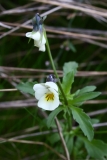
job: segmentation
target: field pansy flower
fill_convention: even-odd
[[[26,37],[30,38],[34,40],[34,46],[38,47],[39,49],[39,51],[43,51],[44,53],[45,49],[45,45],[46,41],[44,34],[43,35],[39,32],[41,31],[34,32],[36,31],[31,31],[33,32],[28,32],[26,33]]]
[[[55,109],[59,106],[60,101],[59,100],[58,88],[56,84],[53,82],[48,82],[44,83],[36,84],[33,86],[33,88],[35,92],[35,97],[38,101],[38,104],[37,104],[39,108],[43,108],[42,109],[51,111]]]
[[[34,46],[38,47],[40,51],[44,51],[43,52],[45,51],[45,47],[46,39],[44,35],[43,20],[41,16],[39,14],[38,12],[32,20],[33,30],[32,32],[28,32],[26,33],[26,37],[30,38],[34,40]]]

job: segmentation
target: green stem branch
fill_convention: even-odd
[[[48,52],[49,57],[52,67],[54,71],[54,73],[58,81],[58,85],[60,90],[62,94],[66,105],[68,104],[66,97],[62,88],[60,80],[56,71],[56,70],[53,60],[51,52],[48,41],[47,36],[45,31],[46,43],[46,45]],[[58,130],[61,140],[63,146],[66,156],[67,160],[70,160],[70,157],[67,146],[66,145],[65,140],[64,140],[61,127],[57,118],[55,118],[55,120]]]
[[[60,90],[62,94],[66,105],[68,104],[67,100],[62,88],[60,80],[56,71],[56,70],[53,60],[51,52],[48,41],[47,36],[45,31],[46,42],[46,46],[48,51],[48,53],[52,67],[54,71],[54,73],[56,77],[58,80],[58,85]]]

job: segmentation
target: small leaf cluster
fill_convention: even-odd
[[[78,64],[75,62],[67,62],[69,63],[65,63],[63,69],[63,74],[62,87],[67,99],[68,103],[67,106],[65,103],[64,105],[66,109],[67,107],[70,113],[71,111],[74,120],[79,124],[79,126],[84,134],[85,135],[87,136],[88,140],[92,140],[94,136],[94,133],[90,117],[82,110],[84,109],[78,108],[86,101],[92,99],[100,95],[100,92],[95,92],[93,91],[97,88],[94,86],[89,86],[85,87],[82,89],[77,90],[75,93],[71,93],[72,85],[74,81],[74,77],[77,71]],[[64,102],[64,101],[65,100],[61,101]],[[61,97],[62,99],[62,96]]]

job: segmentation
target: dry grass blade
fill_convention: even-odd
[[[48,74],[54,73],[53,72],[53,70],[37,69],[25,68],[7,67],[1,66],[0,68],[0,72],[3,73],[9,73],[7,74],[14,72],[15,70],[15,74],[18,72],[22,72],[22,73],[26,71],[28,74],[28,72],[31,73],[44,73],[44,72]],[[76,76],[80,77],[80,76],[84,77],[89,76],[103,76],[107,75],[107,72],[105,71],[100,72],[102,71],[78,71],[76,75]],[[57,69],[57,73],[60,74],[60,78],[62,76],[63,72],[64,71],[58,70]],[[8,77],[9,79],[9,75],[8,75],[5,77],[4,78]],[[24,74],[22,77],[23,79]],[[2,74],[1,77],[3,77]],[[14,76],[13,76],[14,78],[16,77]],[[31,77],[33,76],[32,74]],[[11,75],[10,78],[12,77]],[[19,76],[21,76],[20,74]],[[35,79],[35,76],[34,77]]]
[[[34,99],[26,99],[28,100],[24,100],[10,101],[4,102],[0,102],[0,108],[6,109],[9,108],[15,108],[13,109],[18,108],[29,107],[33,106],[31,107],[36,107],[36,100]]]
[[[9,139],[0,138],[1,142],[2,143],[9,142],[13,142],[20,143],[29,144],[40,145],[44,146],[48,149],[56,154],[56,155],[64,160],[67,160],[64,156],[55,150],[47,144],[43,142],[38,142],[25,140],[21,140]]]
[[[93,127],[97,128],[95,127],[103,127],[107,126],[107,122],[103,123],[94,124]]]
[[[107,41],[107,37],[94,36],[83,34],[75,33],[62,31],[57,29],[58,28],[55,29],[47,28],[48,33],[49,32],[56,33],[69,36],[76,38],[85,38],[94,40],[98,40]]]
[[[0,39],[14,32],[19,29],[25,25],[26,25],[32,22],[31,18],[30,20],[29,20],[14,28],[0,36]],[[48,11],[40,15],[43,16],[44,16],[51,13],[56,11],[62,8],[60,7],[55,7],[55,8]]]
[[[6,92],[17,91],[17,89],[15,88],[11,89],[0,89],[0,92]]]
[[[107,109],[101,109],[103,110],[99,110],[91,112],[88,113],[89,116],[93,116],[101,114],[106,114],[107,113]],[[106,102],[107,104],[107,99]],[[98,102],[99,102],[99,101],[98,100]],[[103,103],[103,102],[102,101],[102,103]]]
[[[59,1],[44,0],[36,0],[36,2],[40,2],[54,5],[60,6],[64,8],[67,8],[80,11],[93,15],[94,13],[94,17],[96,14],[96,16],[100,16],[107,17],[107,13],[106,10],[103,10],[99,8],[94,8],[96,9],[95,11],[92,7],[91,9],[91,5],[90,8],[88,8],[82,7],[78,5],[80,3],[76,3],[76,5],[66,3],[66,1],[62,2],[64,1],[57,2]]]
[[[17,109],[18,108],[22,108],[23,109],[25,107],[36,107],[37,106],[36,101],[37,100],[33,98],[33,99],[22,100],[10,101],[4,102],[0,102],[0,108],[5,109],[12,108]],[[91,101],[86,101],[85,104],[91,104],[89,105],[94,104],[107,104],[107,100],[89,100]]]
[[[97,30],[93,31],[89,31],[88,34],[84,34],[71,32],[65,31],[63,30],[69,30],[65,28],[64,29],[62,28],[50,27],[46,27],[46,31],[51,33],[55,33],[54,37],[56,35],[58,38],[58,35],[64,35],[64,38],[67,38],[80,39],[78,40],[86,42],[97,45],[104,48],[107,48],[107,45],[103,43],[97,41],[107,41],[106,32],[96,31]],[[23,28],[27,28],[31,29],[33,28],[29,25],[21,25],[17,23],[12,24],[12,23],[5,22],[1,22],[5,25],[6,23],[6,25],[17,26]],[[44,14],[41,15],[45,15],[46,13],[46,15],[53,11],[60,9],[60,7],[57,8],[56,6],[56,8],[48,11]],[[23,36],[26,34],[16,33],[10,33],[10,35],[14,35]],[[102,35],[103,33],[103,36],[98,36],[92,35],[92,33],[95,34],[100,34]],[[81,30],[82,32],[86,32],[85,30]],[[75,31],[77,30],[78,33],[78,29],[75,30]],[[4,34],[6,33],[1,32]],[[73,30],[74,31],[72,28],[71,31]],[[79,31],[80,33],[80,30]]]

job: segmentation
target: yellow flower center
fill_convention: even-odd
[[[54,99],[54,94],[52,93],[48,93],[48,95],[47,93],[45,97],[46,101],[53,101]]]

